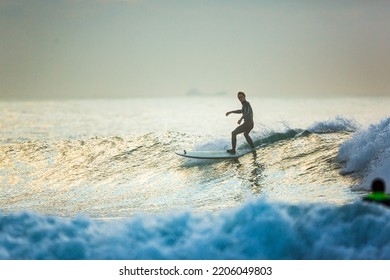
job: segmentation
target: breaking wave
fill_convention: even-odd
[[[319,204],[295,205],[269,202],[258,199],[247,201],[242,207],[211,216],[205,214],[197,215],[187,212],[183,212],[161,216],[139,216],[121,221],[99,222],[80,216],[70,219],[39,215],[27,212],[0,216],[0,259],[7,259],[384,259],[390,259],[390,211],[377,205],[366,205],[360,202],[339,206],[323,205]]]

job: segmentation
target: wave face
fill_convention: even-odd
[[[262,200],[253,200],[236,209],[222,212],[212,216],[204,214],[196,215],[186,212],[160,216],[139,216],[121,221],[99,222],[80,216],[72,219],[44,216],[27,212],[0,217],[0,259],[166,259],[341,259],[390,259],[390,239],[388,233],[390,229],[390,211],[377,205],[367,205],[359,202],[338,206],[322,204],[295,205],[279,203],[272,203]]]
[[[240,205],[248,195],[263,196],[280,201],[293,202],[319,202],[342,203],[353,201],[356,196],[348,188],[354,183],[354,179],[339,174],[340,167],[336,159],[339,145],[350,137],[351,133],[340,129],[340,120],[327,121],[327,131],[318,133],[307,130],[287,128],[283,131],[268,131],[261,134],[254,133],[253,138],[257,148],[256,153],[246,155],[238,160],[188,160],[175,155],[174,151],[186,147],[201,150],[226,150],[230,144],[228,138],[211,138],[175,132],[151,133],[138,136],[116,137],[96,137],[79,140],[64,140],[48,141],[38,140],[0,145],[0,156],[2,160],[2,171],[5,175],[0,190],[2,194],[0,201],[3,211],[10,213],[25,210],[51,215],[56,215],[68,217],[83,214],[96,218],[105,219],[128,217],[137,213],[157,213],[179,209],[192,209],[197,212],[209,211],[213,212]],[[311,131],[316,131],[315,127],[324,127],[318,122]],[[241,138],[240,147],[247,147]]]

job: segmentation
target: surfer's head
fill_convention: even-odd
[[[238,92],[237,96],[240,101],[243,102],[244,102],[246,97],[244,92],[240,92],[242,91]]]
[[[385,192],[385,185],[384,181],[380,178],[376,178],[372,183],[371,187],[373,192]]]

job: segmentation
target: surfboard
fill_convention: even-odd
[[[177,155],[189,158],[200,159],[235,159],[245,155],[251,152],[255,152],[255,150],[238,150],[237,149],[236,154],[232,154],[228,153],[225,151],[188,151],[184,150],[181,152],[175,152]]]

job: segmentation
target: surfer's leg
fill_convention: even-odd
[[[236,152],[237,135],[244,132],[245,130],[245,126],[243,125],[241,125],[235,129],[231,134],[232,149],[231,150],[227,150],[228,153],[235,154]]]
[[[244,135],[248,143],[252,149],[255,147],[253,142],[250,136],[249,137],[249,132],[245,132]]]
[[[253,129],[254,125],[252,124],[248,126],[246,132],[245,130],[244,135],[248,143],[252,149],[255,147],[253,142],[250,136],[249,135],[250,131]]]
[[[232,149],[226,151],[229,153],[234,154],[236,153],[236,147],[237,137],[236,137],[237,135],[234,130],[231,134],[231,137]]]

